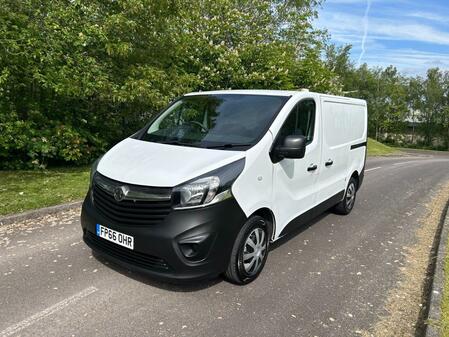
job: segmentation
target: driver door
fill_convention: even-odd
[[[304,135],[307,140],[306,150],[304,158],[298,159],[289,159],[285,158],[279,162],[274,164],[273,185],[274,206],[276,215],[276,237],[282,233],[285,228],[290,222],[293,227],[295,223],[293,220],[308,210],[315,206],[317,195],[316,183],[320,171],[321,155],[321,146],[319,130],[320,121],[319,114],[317,114],[316,104],[315,100],[311,98],[300,100],[290,113],[278,133],[275,143],[276,145],[283,141],[283,138],[289,135]]]

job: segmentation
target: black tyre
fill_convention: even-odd
[[[259,216],[251,216],[246,222],[240,231],[237,237],[233,247],[228,267],[225,273],[225,276],[230,282],[241,285],[250,283],[258,277],[264,266],[268,255],[269,233],[267,223],[265,219]]]
[[[349,214],[352,210],[354,206],[356,198],[357,188],[357,183],[356,179],[352,177],[349,182],[346,190],[345,193],[343,200],[335,206],[334,211],[339,214],[345,215]]]

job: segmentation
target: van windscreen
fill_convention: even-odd
[[[277,114],[290,97],[286,96],[252,95],[244,94],[220,94],[216,95],[200,95],[184,96],[166,109],[152,122],[144,133],[141,139],[147,141],[197,147],[230,149],[235,148],[242,149],[250,147],[258,142],[268,129]]]

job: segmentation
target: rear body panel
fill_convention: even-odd
[[[367,126],[366,104],[364,101],[352,100],[330,96],[321,96],[322,126],[323,134],[322,141],[323,143],[322,152],[324,167],[320,175],[319,183],[317,187],[319,191],[319,199],[324,200],[345,189],[349,178],[355,171],[360,175],[364,166],[366,146],[353,147],[353,145],[366,144],[367,134]],[[332,162],[332,165],[326,166],[326,162]]]

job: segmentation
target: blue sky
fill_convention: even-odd
[[[391,64],[395,66],[402,72],[409,75],[424,75],[429,67],[438,67],[449,70],[449,0],[326,0],[321,9],[317,23],[318,27],[327,29],[331,36],[331,40],[338,45],[349,44],[353,45],[351,57],[355,63],[366,63],[371,66],[387,66]]]

